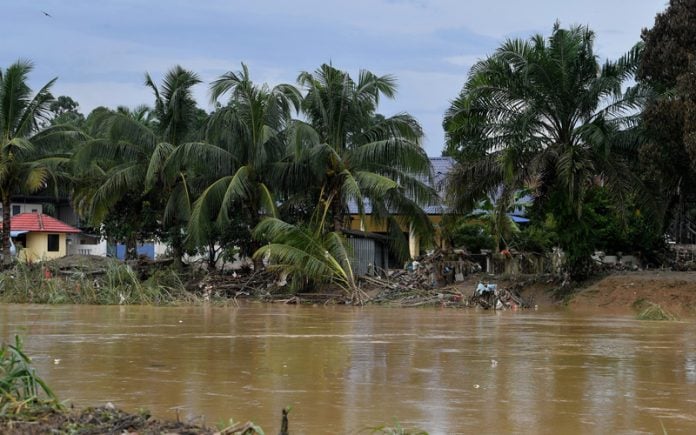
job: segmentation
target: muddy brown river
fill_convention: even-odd
[[[7,341],[16,333],[21,334],[38,370],[61,398],[82,407],[110,402],[129,410],[145,408],[161,418],[196,419],[210,425],[230,419],[255,421],[272,434],[278,430],[281,409],[289,404],[291,434],[354,434],[383,424],[422,428],[432,434],[479,433],[664,433],[696,433],[696,322],[641,322],[628,317],[575,315],[567,312],[486,312],[445,309],[411,309],[322,307],[246,304],[239,308],[0,305],[0,339]]]

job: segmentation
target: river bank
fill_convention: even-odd
[[[38,435],[50,433],[66,434],[75,433],[83,434],[128,433],[157,434],[187,434],[196,435],[222,433],[231,434],[243,432],[222,432],[207,427],[175,421],[165,421],[152,418],[147,412],[135,413],[130,413],[117,409],[111,405],[94,408],[88,408],[80,410],[71,409],[67,410],[46,406],[39,406],[31,407],[17,414],[0,416],[0,432],[25,435]]]
[[[696,272],[684,272],[656,270],[652,271],[626,272],[615,273],[589,283],[575,292],[569,297],[567,305],[570,310],[581,312],[593,312],[597,311],[607,313],[626,314],[634,312],[646,303],[657,304],[667,311],[679,317],[692,317],[696,315]]]
[[[696,316],[696,272],[689,272],[662,270],[648,271],[619,271],[592,277],[586,281],[563,287],[559,282],[546,277],[526,276],[514,278],[506,277],[498,279],[493,277],[475,276],[456,286],[460,291],[471,291],[479,280],[484,279],[497,283],[499,287],[518,288],[521,296],[540,309],[557,308],[579,313],[604,315],[608,314],[625,315],[638,314],[642,309],[651,304],[658,305],[665,311],[679,318]]]
[[[188,270],[179,273],[162,263],[139,263],[129,264],[101,257],[66,257],[40,265],[19,265],[0,274],[0,302],[11,303],[136,305],[185,305],[209,303],[224,305],[237,304],[240,299],[258,300],[271,303],[312,304],[344,304],[349,302],[341,289],[328,288],[294,292],[277,276],[267,271],[223,274]],[[594,277],[584,282],[568,285],[549,275],[493,276],[481,273],[470,274],[457,283],[439,286],[409,278],[405,271],[398,274],[401,284],[392,278],[359,280],[366,293],[365,303],[400,307],[437,306],[460,308],[476,306],[471,297],[479,282],[491,282],[520,296],[530,308],[560,308],[581,312],[636,314],[648,304],[657,305],[677,317],[690,317],[696,315],[696,272],[651,270],[647,271],[617,271]]]

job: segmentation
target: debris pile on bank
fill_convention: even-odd
[[[462,289],[462,283],[471,275],[481,273],[481,265],[476,262],[463,250],[438,250],[431,254],[420,257],[406,265],[405,269],[391,270],[373,270],[370,275],[358,277],[357,281],[361,292],[367,296],[363,302],[378,304],[385,303],[408,307],[431,305],[467,307],[480,307],[486,309],[512,309],[529,307],[530,303],[522,298],[519,293],[519,288],[499,288],[492,286],[492,292],[477,293],[472,289]],[[288,286],[288,279],[284,274],[263,270],[256,272],[251,269],[222,274],[209,274],[196,284],[195,292],[206,300],[233,299],[251,297],[269,301],[289,303],[352,303],[341,289],[322,288],[308,293],[293,293]]]
[[[266,270],[262,270],[257,272],[251,270],[247,271],[234,272],[230,274],[209,274],[197,284],[198,290],[206,299],[217,298],[235,298],[244,296],[265,297],[270,297],[277,290],[287,285],[286,280],[281,279],[276,273]]]
[[[45,267],[49,269],[54,275],[71,276],[78,275],[91,276],[104,275],[109,267],[122,262],[118,260],[108,257],[92,255],[68,255],[66,256],[50,260],[44,263]]]
[[[494,309],[498,310],[505,309],[531,308],[532,303],[521,296],[519,291],[522,286],[518,284],[507,288],[500,288],[495,284],[484,284],[479,282],[468,301],[469,306],[478,306],[485,309]]]
[[[479,264],[470,260],[464,251],[458,250],[450,251],[437,251],[433,254],[420,257],[402,270],[392,270],[360,278],[362,291],[375,294],[370,302],[377,303],[389,303],[412,307],[428,305],[475,307],[499,309],[529,307],[530,303],[522,298],[516,288],[498,288],[494,285],[490,286],[491,291],[477,292],[474,288],[472,293],[457,287],[456,283],[464,281],[467,276],[482,271]]]
[[[128,413],[117,408],[113,404],[109,403],[104,406],[79,410],[58,408],[46,406],[29,406],[20,413],[14,414],[0,414],[0,432],[33,435],[52,433],[107,434],[172,434],[205,435],[259,435],[265,433],[260,427],[252,422],[233,422],[223,429],[217,430],[203,425],[181,422],[178,417],[175,421],[155,419],[146,411],[135,413]],[[282,410],[281,428],[279,434],[288,435],[288,408]]]

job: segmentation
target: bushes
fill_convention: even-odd
[[[141,281],[133,270],[126,264],[111,261],[99,275],[91,275],[81,272],[58,276],[47,275],[44,268],[19,264],[10,270],[0,273],[0,301],[13,303],[80,304],[134,304],[157,305],[172,304],[182,302],[196,302],[197,298],[186,290],[182,281],[176,271],[169,269],[158,270],[145,281]]]
[[[21,339],[16,335],[14,346],[3,343],[0,347],[0,416],[19,413],[25,407],[39,403],[44,396],[51,406],[59,407],[59,403],[53,392],[35,372],[30,359],[23,351]]]

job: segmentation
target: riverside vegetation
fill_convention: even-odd
[[[367,298],[356,279],[344,233],[353,221],[374,224],[386,239],[395,261],[409,260],[408,231],[419,238],[422,250],[434,247],[438,235],[440,242],[474,251],[551,253],[555,247],[566,253],[565,274],[578,281],[592,273],[591,253],[596,249],[639,253],[644,265],[664,265],[665,233],[688,239],[696,196],[696,161],[693,144],[695,89],[689,55],[696,45],[690,36],[696,0],[673,1],[625,55],[601,64],[594,50],[594,34],[588,27],[554,25],[550,34],[509,40],[472,68],[462,90],[445,114],[443,125],[448,140],[442,153],[455,161],[443,187],[448,213],[436,226],[423,209],[443,202],[423,147],[421,125],[406,112],[387,117],[379,112],[379,101],[396,97],[396,78],[362,70],[355,76],[330,64],[299,73],[296,84],[267,85],[254,82],[247,66],[224,74],[209,85],[210,99],[217,109],[207,114],[193,98],[192,87],[202,82],[197,73],[175,65],[159,83],[146,73],[145,84],[153,94],[152,106],[96,108],[85,117],[70,96],[52,97],[53,79],[34,93],[27,84],[34,65],[22,59],[0,71],[0,191],[3,210],[2,244],[5,267],[10,263],[11,204],[14,197],[38,194],[69,199],[85,229],[126,246],[126,259],[135,260],[137,242],[156,239],[168,243],[175,272],[181,271],[184,254],[201,254],[211,270],[222,261],[242,256],[253,259],[255,271],[267,267],[288,279],[290,292],[308,292],[329,287],[340,289],[348,301],[361,304]],[[78,292],[59,292],[55,281],[38,283],[31,271],[20,266],[3,275],[4,299],[43,301],[165,302],[184,297],[182,280],[166,270],[137,284],[128,269],[110,268],[104,280],[70,277]],[[509,214],[523,209],[530,222],[520,227]],[[42,296],[27,287],[39,285]]]

